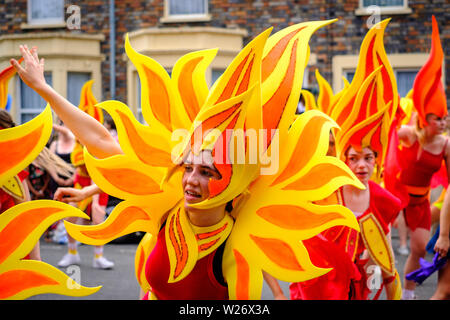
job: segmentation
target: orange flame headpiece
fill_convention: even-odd
[[[432,18],[432,43],[430,55],[425,65],[421,68],[416,77],[413,86],[413,95],[412,95],[414,106],[418,113],[419,125],[422,127],[427,124],[426,115],[432,113],[440,117],[445,117],[447,114],[447,108],[446,97],[441,77],[442,75],[442,63],[444,55],[439,36],[439,32],[437,22],[434,16]]]
[[[344,159],[346,150],[351,146],[358,150],[369,147],[378,154],[377,161],[378,166],[381,167],[387,150],[389,130],[399,102],[395,78],[384,48],[383,41],[384,30],[389,20],[384,20],[371,28],[364,39],[362,44],[357,68],[352,82],[344,91],[337,105],[333,108],[331,116],[342,129],[336,132],[336,147],[338,155]]]

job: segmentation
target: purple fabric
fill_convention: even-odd
[[[432,262],[429,262],[424,259],[420,258],[420,266],[422,267],[406,275],[406,279],[409,280],[415,281],[416,283],[420,284],[436,271],[443,267],[447,261],[448,257],[440,258],[439,259],[439,255],[437,252],[434,257]]]

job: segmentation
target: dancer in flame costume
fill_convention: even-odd
[[[112,116],[117,126],[119,143],[97,122],[64,99],[45,83],[42,64],[35,51],[24,46],[20,48],[26,62],[26,69],[12,61],[22,79],[48,101],[54,110],[85,147],[84,158],[90,175],[96,184],[107,193],[125,200],[118,205],[104,223],[96,226],[80,226],[66,223],[67,230],[76,240],[93,245],[101,245],[130,232],[143,231],[148,233],[139,246],[136,255],[136,276],[148,298],[173,299],[260,299],[263,281],[262,270],[284,281],[303,281],[317,277],[330,271],[325,260],[315,253],[315,248],[304,241],[338,224],[359,230],[352,212],[340,205],[319,205],[312,202],[326,198],[346,183],[363,189],[361,183],[341,160],[326,156],[330,128],[337,126],[328,116],[316,111],[305,113],[292,123],[300,93],[304,69],[308,61],[309,47],[307,42],[314,31],[333,21],[303,23],[286,28],[269,37],[270,30],[263,32],[243,49],[209,91],[203,75],[217,50],[207,50],[190,53],[178,60],[170,78],[162,66],[150,58],[135,52],[126,38],[126,53],[136,67],[142,83],[142,111],[148,126],[137,123],[128,107],[117,101],[109,101],[98,104]],[[244,133],[233,147],[227,130]],[[183,129],[186,134],[176,142],[177,129]],[[233,154],[242,156],[243,161],[235,161]]]
[[[312,239],[318,243],[328,240],[328,245],[333,247],[337,251],[346,253],[340,261],[330,260],[330,264],[338,266],[333,271],[321,277],[302,283],[291,284],[291,299],[368,299],[371,291],[369,277],[374,274],[374,269],[370,266],[375,264],[381,268],[383,281],[379,281],[374,299],[378,298],[384,285],[388,299],[401,299],[401,287],[399,275],[395,268],[394,258],[389,238],[389,225],[401,210],[400,200],[371,180],[371,178],[379,179],[387,150],[390,131],[398,107],[398,97],[395,79],[383,45],[383,35],[389,20],[385,20],[370,28],[361,46],[358,65],[353,79],[339,94],[334,95],[324,79],[316,72],[321,91],[316,105],[314,98],[305,93],[308,108],[317,108],[329,114],[342,129],[334,131],[337,156],[345,162],[367,189],[361,190],[349,185],[345,185],[331,197],[327,199],[328,203],[341,203],[351,210],[359,222],[360,232],[344,226],[337,226],[324,231],[320,236]],[[343,262],[347,259],[354,264],[354,270]]]
[[[398,132],[398,138],[401,143],[398,153],[398,168],[388,173],[392,180],[398,179],[392,189],[402,200],[406,207],[404,211],[405,220],[410,232],[410,242],[411,252],[406,262],[404,271],[405,275],[419,268],[419,259],[427,254],[425,248],[430,236],[431,218],[429,196],[433,175],[439,171],[444,163],[448,175],[450,163],[450,144],[447,137],[442,134],[446,127],[447,106],[445,93],[442,82],[442,63],[444,56],[439,36],[437,21],[433,15],[432,22],[432,36],[430,57],[418,73],[413,84],[412,100],[414,108],[417,113],[417,122],[415,126],[403,125]],[[415,297],[415,283],[405,279],[404,290],[404,299],[411,299]],[[444,186],[447,190],[445,197],[448,197],[448,176],[444,178],[447,182]],[[447,205],[443,210],[448,211]]]

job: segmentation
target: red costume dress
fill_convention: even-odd
[[[431,223],[431,215],[429,197],[431,181],[433,174],[440,170],[445,155],[446,143],[442,151],[438,154],[433,154],[421,148],[418,140],[411,146],[402,148],[399,159],[402,170],[400,174],[400,182],[405,185],[409,195],[409,201],[404,211],[405,219],[408,226],[412,231],[418,228],[423,228],[430,231]]]
[[[343,300],[347,299],[360,300],[366,300],[370,292],[366,285],[367,281],[367,276],[364,270],[364,266],[368,260],[360,257],[366,248],[362,233],[345,226],[336,226],[325,231],[321,234],[328,240],[329,252],[327,256],[333,268],[330,272],[318,278],[304,282],[291,284],[290,288],[291,294],[291,299],[312,300]],[[401,204],[400,200],[374,182],[369,180],[370,198],[369,208],[361,215],[357,218],[359,222],[372,213],[386,235],[389,231],[389,224],[394,220],[401,208]],[[353,261],[353,270],[341,260]],[[343,199],[341,188],[340,195],[340,199]],[[341,200],[342,203],[345,207],[345,201]]]
[[[87,169],[81,169],[81,168],[75,172],[74,177],[74,184],[75,188],[80,189],[87,187],[91,185],[92,185],[92,180],[87,173]],[[80,204],[80,209],[84,211],[90,218],[91,216],[92,206],[92,202],[90,199],[89,202],[85,208],[85,204],[88,201],[83,201],[84,204]],[[108,202],[109,196],[109,195],[103,192],[102,191],[99,195],[99,205],[104,206],[106,206]]]
[[[13,197],[6,192],[2,189],[0,187],[0,214],[11,208],[16,204]],[[28,172],[24,170],[23,170],[17,174],[22,183],[28,176]],[[30,259],[30,255],[29,254],[22,258],[26,260]]]
[[[222,270],[221,266],[224,243],[217,249],[208,255],[198,260],[193,270],[185,278],[180,281],[172,283],[168,283],[169,275],[169,259],[166,245],[165,232],[165,225],[159,232],[157,241],[154,249],[147,259],[146,268],[146,277],[153,293],[158,300],[228,300],[228,288],[223,282],[217,279],[222,277]],[[148,300],[148,293],[143,299]]]
[[[8,209],[14,206],[15,204],[14,198],[9,194],[0,188],[0,214],[4,212]],[[22,182],[26,179],[28,175],[27,171],[24,170],[20,172],[17,175]]]

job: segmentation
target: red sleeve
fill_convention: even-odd
[[[15,205],[14,199],[8,194],[0,188],[0,214],[7,210]]]
[[[107,206],[109,197],[109,195],[103,192],[99,194],[99,205],[103,206]]]
[[[24,181],[29,175],[29,174],[26,170],[22,170],[22,171],[18,173],[18,176],[21,181]]]
[[[371,196],[371,205],[376,207],[379,217],[386,226],[393,222],[402,208],[402,205],[400,199],[396,197],[391,193],[377,184],[371,181],[369,181],[370,192]]]

